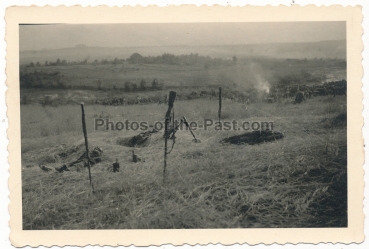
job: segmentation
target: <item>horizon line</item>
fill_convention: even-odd
[[[163,47],[203,47],[210,46],[208,47],[215,46],[241,46],[250,45],[281,44],[290,44],[295,43],[293,44],[314,43],[324,42],[339,41],[348,41],[345,39],[340,39],[336,40],[327,40],[311,41],[291,42],[272,42],[268,43],[268,42],[255,43],[235,44],[228,44],[200,45],[169,45],[159,46],[161,45],[155,46],[121,46],[117,47],[101,46],[90,46],[83,44],[77,44],[73,47],[55,48],[46,48],[35,50],[23,50],[19,49],[19,52],[32,52],[37,51],[58,50],[68,49],[79,48],[142,48]],[[79,45],[85,45],[81,47],[76,47]]]

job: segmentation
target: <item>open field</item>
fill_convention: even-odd
[[[240,103],[223,102],[222,120],[253,121],[273,121],[275,131],[283,132],[284,138],[273,142],[251,145],[230,145],[219,143],[224,138],[243,133],[239,131],[196,130],[195,133],[202,143],[193,143],[189,131],[178,131],[173,151],[168,156],[168,174],[166,184],[163,184],[163,133],[159,132],[152,135],[144,146],[134,148],[137,155],[143,159],[136,164],[131,161],[132,148],[120,145],[117,141],[136,135],[141,131],[110,131],[93,129],[94,118],[106,118],[117,121],[125,120],[154,122],[163,120],[167,106],[157,104],[122,106],[85,105],[85,109],[90,148],[98,146],[104,150],[102,161],[91,168],[95,194],[91,193],[86,169],[77,168],[61,173],[40,171],[39,164],[55,167],[74,160],[84,153],[80,106],[76,104],[57,106],[21,105],[22,167],[22,195],[23,229],[124,229],[183,228],[320,227],[347,227],[347,161],[346,96],[322,96],[309,99],[301,104],[286,104],[282,101],[273,103],[252,103],[247,106]],[[188,120],[203,123],[204,118],[217,119],[218,103],[214,100],[175,101],[175,118],[186,116]],[[120,163],[120,172],[114,173],[107,171],[116,158]]]
[[[148,64],[122,62],[121,64],[91,64],[81,65],[20,67],[21,74],[30,76],[33,80],[33,87],[21,87],[21,104],[45,103],[45,98],[56,97],[51,105],[75,104],[81,102],[90,103],[115,98],[124,98],[132,102],[138,97],[142,98],[146,104],[156,102],[167,94],[169,90],[176,90],[178,98],[186,99],[194,91],[198,92],[205,91],[210,92],[222,85],[225,94],[230,91],[241,93],[254,101],[255,97],[251,92],[255,91],[267,93],[272,86],[280,83],[283,78],[295,78],[290,84],[302,84],[318,85],[325,82],[346,80],[346,61],[333,59],[290,59],[260,58],[239,58],[237,63],[223,62],[227,64],[206,66],[206,64],[194,65]],[[155,78],[161,87],[152,90],[152,83]],[[126,82],[134,84],[135,88],[126,88]],[[141,88],[141,81],[145,81],[145,87]],[[58,75],[50,77],[53,73]]]
[[[264,57],[240,57],[236,63],[232,63],[228,60],[224,60],[215,65],[210,65],[202,63],[190,65],[162,64],[151,64],[120,62],[119,64],[99,64],[44,66],[43,61],[39,66],[25,67],[24,65],[20,68],[21,72],[30,74],[36,72],[51,73],[60,72],[61,76],[61,80],[66,87],[71,88],[79,88],[84,87],[97,89],[99,87],[106,89],[124,89],[124,83],[128,81],[135,83],[139,86],[141,80],[145,80],[148,87],[155,78],[166,87],[181,87],[218,86],[239,87],[241,90],[251,86],[259,87],[264,84],[274,84],[278,79],[287,75],[297,75],[306,72],[316,77],[325,75],[324,81],[330,81],[346,79],[346,61],[343,59],[329,59],[325,58],[303,59],[288,59]],[[315,83],[321,83],[319,78]],[[44,85],[48,83],[46,79]]]

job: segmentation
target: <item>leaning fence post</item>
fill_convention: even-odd
[[[201,141],[197,139],[192,130],[192,129],[187,120],[184,115],[183,118],[183,122],[184,122],[186,126],[189,130],[193,137],[195,142],[199,142]]]
[[[82,101],[81,105],[82,113],[82,124],[84,136],[85,141],[86,153],[87,159],[87,163],[89,175],[90,186],[91,186],[93,192],[94,192],[94,188],[92,182],[90,166],[90,158],[89,153],[88,142],[86,126],[85,117],[84,108],[84,104]]]
[[[220,124],[221,114],[222,102],[222,98],[221,94],[222,96],[221,87],[219,87],[219,105],[218,116],[219,122]]]
[[[169,135],[168,127],[170,120],[171,113],[175,99],[176,95],[176,92],[172,91],[171,90],[169,94],[168,109],[165,116],[165,127],[164,136],[165,140],[164,149],[164,162],[163,179],[163,183],[165,183],[166,175],[167,157],[167,142]]]

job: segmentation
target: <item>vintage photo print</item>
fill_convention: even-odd
[[[281,6],[277,7],[198,7],[194,6],[160,7],[61,7],[12,7],[7,10],[7,100],[9,120],[9,135],[11,242],[16,246],[88,245],[133,245],[191,244],[278,243],[359,242],[363,240],[363,170],[362,107],[361,24],[362,16],[360,7]]]

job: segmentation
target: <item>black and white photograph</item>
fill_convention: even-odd
[[[21,128],[22,230],[152,229],[265,228],[343,228],[348,227],[347,160],[347,74],[346,21],[307,21],[303,22],[285,22],[183,23],[47,24],[19,23],[19,79]]]

